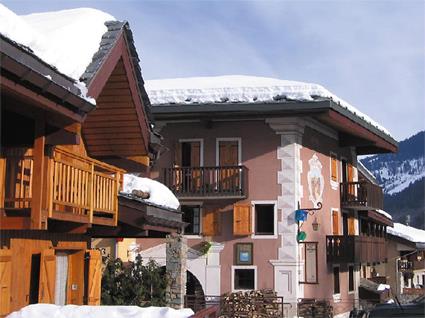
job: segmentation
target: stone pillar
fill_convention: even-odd
[[[184,297],[186,292],[187,270],[187,239],[179,234],[171,234],[167,236],[166,245],[166,270],[168,281],[166,292],[166,298],[167,306],[172,308],[179,309],[184,308]]]
[[[277,260],[272,260],[271,263],[274,267],[274,288],[278,295],[284,297],[284,302],[292,305],[285,308],[285,317],[295,317],[297,314],[297,302],[298,298],[302,298],[304,293],[303,286],[299,284],[299,277],[302,268],[299,256],[299,246],[296,238],[297,232],[297,223],[295,220],[295,212],[298,208],[298,203],[303,196],[303,188],[301,184],[302,162],[300,156],[300,152],[305,123],[301,118],[291,117],[287,118],[278,118],[268,119],[267,122],[276,133],[281,136],[281,144],[277,151],[277,156],[281,163],[281,170],[277,172],[278,182],[281,186],[281,194],[277,199],[277,206],[280,216],[278,219],[278,233],[281,241]]]

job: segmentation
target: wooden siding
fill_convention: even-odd
[[[251,215],[251,204],[247,203],[237,203],[239,204],[234,204],[233,209],[233,234],[239,236],[246,236],[252,234]]]
[[[86,144],[88,153],[93,157],[112,156],[126,157],[146,155],[148,153],[146,136],[148,136],[147,132],[142,131],[147,129],[143,118],[142,122],[138,116],[130,85],[129,75],[124,64],[123,59],[120,59],[106,83],[96,101],[97,105],[96,110],[90,113],[83,125],[83,134]]]

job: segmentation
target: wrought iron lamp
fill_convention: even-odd
[[[317,218],[316,216],[312,224],[313,231],[318,231],[319,227],[319,224]]]

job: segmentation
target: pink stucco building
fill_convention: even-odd
[[[152,176],[167,185],[179,198],[184,219],[188,224],[185,230],[189,246],[187,262],[190,280],[187,291],[198,295],[217,296],[236,290],[271,288],[284,298],[286,317],[297,315],[297,304],[303,299],[312,298],[329,301],[335,316],[344,317],[357,304],[359,283],[362,267],[368,264],[384,262],[385,227],[392,224],[390,219],[381,213],[383,196],[379,186],[358,179],[357,155],[397,151],[397,143],[386,130],[320,86],[308,84],[260,78],[231,76],[227,77],[169,80],[148,82],[147,86],[157,130],[163,136],[164,147],[153,168]],[[165,263],[165,244],[162,238],[139,239],[142,256],[154,258],[161,263]],[[321,207],[308,215],[304,221],[296,222],[296,210]],[[206,241],[210,249],[205,253]]]

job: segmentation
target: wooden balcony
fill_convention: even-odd
[[[118,214],[118,192],[121,186],[123,170],[85,156],[76,155],[60,147],[56,147],[45,155],[41,204],[41,211],[37,211],[43,220],[51,219],[81,223],[108,225],[116,225]],[[35,182],[33,149],[27,148],[8,148],[3,151],[1,163],[5,168],[4,180],[0,180],[1,184],[4,188],[4,192],[0,193],[0,206],[3,220],[12,219],[19,216],[25,218],[33,217],[33,192]]]
[[[340,184],[341,198],[341,203],[342,207],[347,208],[353,208],[359,210],[379,209],[383,209],[383,195],[382,188],[376,185],[372,184],[368,182],[348,182]]]
[[[339,235],[335,236],[326,236],[326,243],[327,263],[356,263],[358,264],[363,263],[384,262],[386,258],[385,238],[381,237],[361,236],[346,236]]]
[[[197,198],[201,199],[212,198],[219,199],[244,198],[247,196],[248,184],[248,171],[246,167],[242,166],[221,166],[217,167],[177,167],[165,169],[164,176],[164,183],[180,198],[188,198],[192,199]]]

